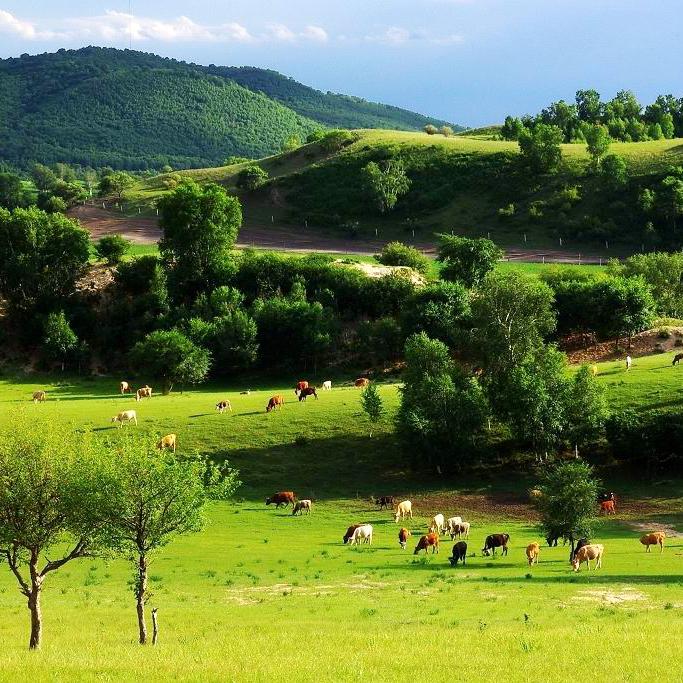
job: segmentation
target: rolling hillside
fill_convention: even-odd
[[[278,152],[284,140],[293,134],[302,138],[320,127],[377,127],[413,129],[422,127],[429,119],[400,109],[338,95],[326,95],[271,71],[198,66],[135,51],[91,47],[78,50],[0,60],[0,160],[24,168],[35,162],[50,163],[59,161],[97,167],[104,165],[132,169],[158,168],[168,163],[176,168],[215,166],[231,155],[255,158]]]

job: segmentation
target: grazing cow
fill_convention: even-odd
[[[572,561],[572,565],[575,572],[578,572],[581,564],[585,561],[588,566],[589,572],[591,568],[590,563],[591,560],[595,560],[594,569],[601,568],[601,563],[604,552],[604,546],[601,544],[589,544],[582,547],[576,552]]]
[[[616,510],[615,509],[615,504],[613,500],[607,500],[600,503],[600,512],[607,515],[611,514],[615,514]]]
[[[350,526],[349,526],[346,532],[343,537],[343,541],[345,545],[346,544],[348,543],[352,537],[354,532],[354,531],[359,527],[363,525],[359,523],[357,523]]]
[[[359,545],[362,543],[372,545],[373,527],[369,524],[364,524],[359,526],[354,530],[350,540],[350,545]]]
[[[592,376],[596,377],[599,373],[599,370],[597,365],[593,364],[590,368]]]
[[[455,529],[459,529],[459,526],[462,522],[462,518],[459,516],[455,516],[446,520],[446,527],[447,531],[451,534],[451,539],[453,539],[456,533]]]
[[[294,393],[298,396],[300,392],[304,390],[309,388],[309,383],[310,382],[301,380],[296,383]]]
[[[664,542],[666,535],[665,533],[660,531],[651,533],[645,535],[640,538],[640,542],[646,547],[646,552],[651,552],[651,546],[656,545],[660,545],[660,552],[663,552]]]
[[[439,534],[439,535],[445,532],[446,528],[444,515],[438,512],[433,518],[430,525],[429,530],[431,532]]]
[[[240,395],[250,395],[251,391],[250,390],[240,391]]]
[[[401,528],[398,534],[399,543],[401,548],[405,550],[407,543],[407,539],[412,535],[410,531],[405,528]]]
[[[394,504],[395,504],[395,500],[394,496],[380,496],[382,497],[372,499],[374,503],[379,506],[379,509],[384,509],[393,508]]]
[[[168,448],[172,449],[173,453],[177,452],[176,451],[176,447],[177,439],[176,434],[172,433],[162,437],[157,444],[157,449],[162,450]]]
[[[583,547],[590,544],[589,539],[583,537],[578,540],[574,549],[570,556],[570,562],[572,562],[577,552]]]
[[[484,548],[482,550],[483,555],[487,556],[491,554],[495,557],[495,552],[496,548],[501,547],[502,549],[502,555],[506,556],[508,552],[509,535],[505,533],[500,534],[491,534],[486,537]]]
[[[359,378],[354,381],[354,386],[357,388],[364,388],[368,386],[369,384],[369,379],[367,378]]]
[[[421,537],[414,551],[414,555],[417,555],[421,550],[425,550],[426,555],[428,552],[428,548],[431,547],[432,549],[432,554],[439,552],[439,534],[431,532]]]
[[[457,537],[462,537],[469,538],[470,524],[469,522],[459,522],[461,523],[452,524],[449,528],[449,532],[452,540],[453,540]]]
[[[271,504],[275,504],[278,509],[281,505],[286,507],[290,504],[294,507],[296,499],[297,498],[295,493],[290,491],[282,491],[274,494],[265,501],[266,506]]]
[[[119,422],[119,428],[122,427],[124,422],[129,423],[134,422],[136,426],[138,425],[136,411],[134,410],[121,411],[118,415],[111,418],[111,422],[114,423]]]
[[[412,520],[412,504],[410,500],[405,500],[398,504],[397,508],[395,512],[395,522],[398,523],[399,519],[403,520],[408,515]]]
[[[152,388],[147,385],[138,389],[136,393],[136,401],[140,401],[144,398],[151,398],[153,392]]]
[[[324,380],[322,384],[322,390],[327,391],[332,389],[332,384],[331,380]]]
[[[268,413],[272,411],[276,408],[281,409],[284,404],[284,399],[282,395],[275,395],[270,398],[267,405],[266,412]]]
[[[217,403],[215,407],[217,411],[221,414],[223,414],[226,409],[232,412],[232,408],[231,403],[229,400],[222,400]]]
[[[32,399],[34,403],[35,404],[39,402],[44,402],[46,399],[46,392],[42,390],[41,390],[34,392],[32,395]]]
[[[299,391],[298,396],[300,402],[306,400],[308,396],[312,395],[318,400],[317,392],[315,387],[308,387]]]
[[[304,499],[296,502],[295,506],[294,504],[292,515],[296,515],[298,512],[301,516],[305,510],[306,514],[310,514],[312,509],[312,501],[309,499]]]
[[[683,353],[679,353],[675,355],[672,362],[672,365],[677,365],[682,359],[683,361]]]
[[[561,537],[563,541],[563,545],[566,545],[567,539],[566,535],[560,530],[556,529],[551,529],[546,538],[547,543],[549,547],[557,547],[559,538],[560,539]]]
[[[120,392],[122,395],[126,393],[132,393],[132,389],[127,381],[121,381],[120,384]]]
[[[529,566],[532,566],[534,564],[538,564],[538,560],[540,552],[540,547],[537,542],[533,542],[527,546],[526,550],[526,554],[528,559]]]
[[[462,562],[463,566],[465,565],[467,549],[467,543],[463,541],[460,541],[453,546],[453,553],[449,560],[451,566],[456,566],[459,560]]]

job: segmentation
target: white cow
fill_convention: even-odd
[[[304,511],[308,514],[310,514],[312,509],[312,501],[309,499],[304,499],[296,502],[294,506],[292,514],[294,515],[298,514],[302,515]]]
[[[429,528],[430,532],[439,534],[440,535],[444,532],[446,528],[444,515],[438,512],[433,518]]]
[[[590,544],[582,547],[576,552],[572,561],[572,565],[575,572],[578,572],[581,564],[585,561],[590,571],[590,560],[595,560],[594,569],[601,568],[601,563],[604,552],[604,546],[601,544]]]
[[[331,390],[332,388],[332,384],[331,380],[327,380],[322,383],[322,390]]]
[[[402,521],[408,515],[412,520],[412,505],[411,501],[407,500],[398,504],[397,508],[395,512],[395,522],[398,523],[400,518]]]
[[[350,544],[352,545],[364,543],[372,545],[373,528],[371,524],[366,524],[356,528],[350,540]]]
[[[122,427],[124,422],[129,423],[134,422],[136,426],[138,425],[136,411],[134,410],[121,411],[118,415],[111,418],[111,422],[114,423],[119,422],[119,428]]]

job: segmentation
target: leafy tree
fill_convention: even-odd
[[[664,138],[668,139],[672,139],[675,135],[675,126],[673,117],[670,112],[665,112],[662,116],[659,124],[661,128]]]
[[[643,188],[640,192],[637,201],[638,206],[641,211],[646,214],[652,211],[655,206],[656,201],[656,197],[655,193],[652,189],[648,188]]]
[[[193,299],[199,293],[226,282],[233,267],[231,254],[242,220],[241,206],[237,198],[229,196],[224,189],[214,184],[208,184],[202,187],[192,181],[182,183],[176,190],[159,199],[160,220],[163,236],[159,244],[160,253],[169,275],[169,281],[176,298]]]
[[[61,369],[64,370],[66,359],[68,355],[76,350],[78,343],[78,338],[71,328],[63,311],[57,313],[50,313],[46,320],[44,330],[43,346],[46,352],[49,357],[61,360]]]
[[[140,645],[148,641],[145,608],[150,596],[148,570],[154,554],[177,536],[200,530],[203,524],[203,512],[208,501],[214,498],[226,499],[231,496],[240,484],[237,472],[224,466],[220,471],[216,466],[197,458],[178,458],[170,452],[159,453],[155,438],[121,434],[109,447],[117,454],[111,461],[111,475],[115,485],[107,505],[109,542],[112,547],[129,558],[134,568],[133,590],[135,595]]]
[[[325,133],[320,141],[321,146],[323,150],[328,153],[332,153],[340,150],[353,142],[355,138],[351,132],[347,130],[330,130]]]
[[[592,164],[595,169],[599,168],[601,160],[608,151],[611,141],[608,129],[604,125],[596,124],[587,127],[584,132],[587,145],[587,150],[592,160]]]
[[[395,317],[387,316],[371,321],[362,321],[358,327],[356,345],[367,361],[374,364],[393,362],[401,357],[405,340],[405,336]]]
[[[380,254],[376,256],[377,260],[384,265],[391,266],[407,266],[421,273],[426,273],[429,267],[429,259],[423,255],[420,251],[413,247],[409,246],[397,241],[385,244]]]
[[[281,152],[285,152],[284,153],[293,151],[297,149],[301,146],[301,138],[296,134],[291,134],[284,140],[281,146]]]
[[[0,173],[0,206],[10,210],[23,206],[25,202],[25,195],[20,178],[12,173]]]
[[[609,416],[609,411],[604,393],[603,387],[599,385],[588,366],[583,365],[575,374],[570,384],[567,396],[568,403],[567,410],[568,436],[571,444],[582,446],[595,440],[601,433]]]
[[[47,312],[63,302],[74,290],[75,284],[88,262],[90,238],[88,233],[75,222],[60,214],[48,214],[34,207],[26,209],[16,209],[11,212],[0,208],[0,295],[5,298],[13,310],[25,312]]]
[[[88,167],[83,172],[83,180],[88,190],[88,195],[92,198],[94,190],[98,183],[98,176],[96,171],[92,168]]]
[[[441,134],[445,137],[450,137],[454,135],[454,131],[452,127],[450,126],[444,125],[439,128],[439,133]]]
[[[134,178],[124,171],[117,171],[112,173],[105,175],[100,179],[99,190],[102,196],[114,195],[121,201],[124,192],[134,184]]]
[[[577,135],[580,130],[578,114],[576,106],[569,104],[563,100],[552,103],[550,106],[542,110],[533,129],[534,133],[540,125],[545,125],[552,126],[562,131],[564,142],[571,142]]]
[[[324,138],[325,132],[323,129],[316,129],[307,135],[306,140],[307,144],[318,142]]]
[[[662,213],[669,222],[672,228],[673,232],[676,232],[678,216],[683,215],[683,180],[675,176],[671,175],[666,177],[661,181],[659,189],[656,195],[657,203]]]
[[[37,421],[35,417],[20,413],[12,416],[0,434],[0,552],[18,583],[20,592],[26,598],[31,617],[30,649],[40,648],[42,638],[42,591],[48,575],[75,559],[91,556],[96,552],[105,520],[103,516],[104,504],[111,492],[110,481],[103,466],[105,461],[101,447],[90,432],[76,431],[71,426],[56,420],[48,422]]]
[[[404,163],[396,159],[378,163],[372,161],[364,167],[363,172],[365,183],[372,198],[382,214],[393,209],[400,197],[407,193],[410,187],[410,180],[406,175]]]
[[[38,195],[36,204],[39,209],[51,214],[62,213],[66,213],[68,207],[66,202],[63,198],[44,192],[40,192]]]
[[[531,130],[525,128],[519,135],[519,144],[522,160],[536,173],[549,173],[555,171],[559,166],[562,159],[561,144],[564,139],[563,130],[554,125],[538,124]]]
[[[131,363],[137,371],[161,381],[163,393],[168,394],[172,389],[174,384],[189,385],[197,384],[204,380],[211,366],[211,356],[208,351],[196,345],[180,332],[176,330],[157,330],[147,335],[144,340],[137,343],[131,351],[130,357]]]
[[[428,135],[434,135],[438,133],[438,128],[432,124],[428,124],[424,126],[424,132]]]
[[[622,157],[615,154],[611,154],[604,157],[601,164],[601,176],[606,184],[611,190],[615,191],[625,186],[628,181],[628,169],[626,163]]]
[[[589,123],[597,123],[601,117],[603,108],[600,99],[600,94],[596,91],[592,89],[580,90],[576,92],[576,101],[578,118]]]
[[[524,129],[524,125],[520,118],[510,116],[506,116],[504,123],[501,129],[501,135],[505,140],[516,141],[518,140]]]
[[[95,248],[97,254],[100,259],[104,260],[111,266],[119,264],[122,260],[124,256],[129,250],[131,245],[130,242],[117,233],[110,235],[106,235],[99,239]]]
[[[361,392],[361,406],[370,423],[370,438],[372,438],[373,429],[381,420],[385,412],[382,400],[376,385],[377,384],[371,383]]]
[[[269,177],[268,172],[256,164],[253,164],[241,170],[238,175],[236,184],[239,188],[252,191],[262,186],[268,181]]]
[[[576,540],[582,537],[591,537],[591,527],[597,502],[598,483],[594,476],[593,467],[579,459],[555,464],[540,471],[539,481],[535,488],[542,494],[533,499],[539,512],[546,535],[557,534],[567,537],[571,544],[571,557],[573,557]]]
[[[228,166],[240,164],[245,163],[252,161],[252,159],[247,157],[235,155],[231,155],[226,158],[223,163],[224,166]]]
[[[441,270],[441,277],[446,280],[460,282],[466,287],[474,287],[481,283],[488,273],[492,271],[496,264],[503,257],[503,251],[489,239],[473,239],[455,236],[443,235],[438,235],[439,241],[437,248],[437,260],[444,264]]]
[[[42,164],[35,164],[32,170],[31,175],[36,188],[41,192],[49,192],[54,186],[57,180],[57,177],[53,171],[48,167]]]

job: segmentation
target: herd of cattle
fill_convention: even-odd
[[[421,535],[414,549],[414,555],[431,550],[432,554],[439,553],[440,537],[445,534],[449,535],[451,540],[459,539],[452,548],[452,555],[448,558],[451,566],[455,566],[460,562],[465,566],[468,547],[467,542],[462,538],[469,538],[471,525],[459,516],[447,518],[439,513],[433,516],[426,534]],[[603,544],[591,543],[587,538],[580,538],[570,556],[570,563],[576,573],[584,562],[590,571],[592,562],[595,570],[601,568],[604,549]],[[273,504],[277,508],[292,505],[292,515],[311,513],[313,504],[311,499],[298,500],[296,494],[291,491],[280,491],[267,498],[265,502],[266,506]],[[409,499],[396,503],[394,496],[383,496],[372,501],[382,509],[391,509],[395,523],[403,522],[407,518],[413,519],[413,505]],[[370,523],[355,523],[348,527],[342,538],[344,544],[353,545],[372,544],[374,529]],[[502,556],[507,556],[510,537],[508,533],[497,533],[486,536],[482,550],[482,556],[494,556],[500,547]],[[666,532],[659,531],[643,535],[640,539],[640,543],[645,546],[647,553],[654,546],[658,545],[663,553]],[[529,567],[538,564],[541,546],[537,541],[526,546],[526,556]],[[600,503],[600,510],[614,514],[616,507],[616,498],[613,493],[604,495],[605,500]],[[398,541],[401,548],[405,549],[412,534],[410,530],[402,526],[398,532]],[[556,546],[560,535],[550,534],[546,539],[549,546]]]

